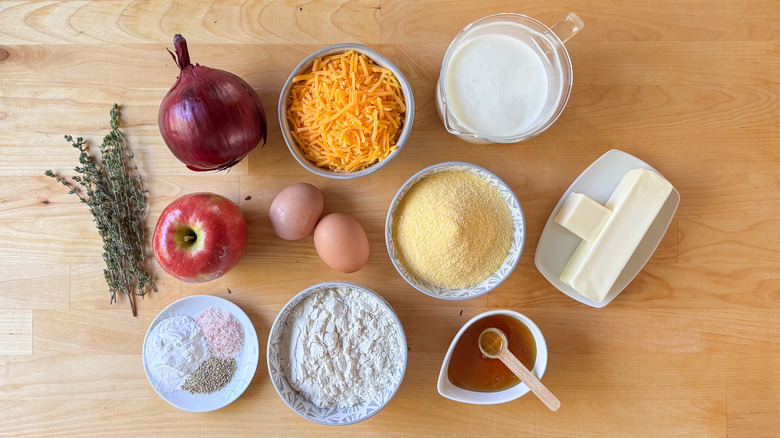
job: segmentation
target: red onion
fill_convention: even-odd
[[[264,146],[267,138],[266,116],[260,99],[251,86],[234,74],[224,71],[190,63],[186,40],[177,33],[174,37],[175,55],[168,50],[181,71],[176,82],[162,101],[158,116],[158,124],[162,137],[172,153],[190,169],[196,171],[221,170],[230,168],[242,159],[262,141]]]

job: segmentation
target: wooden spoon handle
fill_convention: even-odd
[[[560,408],[561,404],[557,397],[553,394],[542,384],[540,380],[529,371],[512,353],[506,350],[502,350],[499,354],[499,358],[514,374],[520,378],[523,383],[552,411],[556,411]]]

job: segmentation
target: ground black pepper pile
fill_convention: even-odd
[[[182,389],[194,394],[209,394],[217,391],[221,389],[230,382],[236,370],[237,366],[235,359],[230,359],[224,360],[217,357],[210,357],[197,368],[185,381],[182,385]]]

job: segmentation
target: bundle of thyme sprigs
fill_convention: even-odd
[[[89,152],[88,143],[80,137],[75,140],[68,134],[64,138],[80,151],[79,161],[81,165],[73,168],[80,176],[71,177],[81,188],[49,170],[44,173],[64,185],[84,203],[88,206],[103,242],[103,256],[106,266],[104,274],[111,296],[111,304],[115,303],[117,292],[128,295],[133,316],[137,315],[135,296],[144,296],[150,289],[156,291],[151,275],[144,269],[144,260],[147,255],[144,249],[144,232],[143,221],[146,210],[146,193],[143,188],[141,178],[123,134],[118,128],[118,107],[115,103],[110,112],[112,129],[100,146],[100,161]]]

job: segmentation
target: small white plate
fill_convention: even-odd
[[[577,178],[563,195],[549,217],[540,238],[535,255],[535,265],[542,275],[555,287],[570,297],[582,303],[595,308],[602,308],[614,299],[635,277],[639,273],[655,251],[673,218],[680,200],[679,192],[673,188],[670,195],[624,268],[603,301],[598,303],[583,296],[561,281],[559,277],[572,254],[580,243],[581,239],[554,221],[554,219],[566,198],[573,192],[582,193],[600,203],[604,204],[618,185],[624,175],[631,169],[644,168],[658,172],[643,161],[622,151],[613,149],[604,154],[592,164]]]
[[[233,402],[246,390],[255,374],[259,358],[259,344],[256,332],[250,319],[237,305],[225,299],[208,295],[194,295],[177,300],[161,311],[150,325],[144,338],[143,353],[144,370],[151,384],[160,397],[173,406],[186,411],[195,412],[207,412],[219,409]],[[184,390],[179,390],[172,393],[164,393],[154,386],[149,376],[146,359],[147,341],[152,330],[162,321],[168,318],[179,315],[188,316],[194,319],[199,313],[211,306],[230,313],[241,323],[244,333],[244,345],[239,355],[236,359],[237,367],[234,375],[230,382],[220,390],[210,394],[191,394]]]

